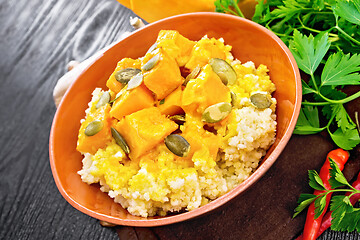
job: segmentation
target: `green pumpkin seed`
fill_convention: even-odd
[[[232,109],[232,107],[230,103],[226,102],[222,102],[210,106],[207,108],[205,110],[202,115],[202,120],[208,123],[215,123],[220,121],[229,115]]]
[[[96,134],[102,130],[103,126],[103,125],[102,121],[98,120],[93,120],[95,121],[90,122],[85,129],[84,133],[85,133],[86,136],[92,136]]]
[[[195,67],[192,71],[186,78],[182,85],[186,86],[186,85],[191,79],[195,79],[197,77],[201,70],[201,68],[202,67],[198,66],[196,67]]]
[[[260,109],[264,109],[270,107],[272,103],[270,94],[266,93],[261,93],[257,92],[259,93],[255,93],[250,96],[250,100],[252,104],[256,107]]]
[[[231,85],[235,84],[237,79],[237,75],[235,71],[230,64],[223,60],[218,58],[213,58],[209,60],[209,64],[210,64],[213,70],[220,78],[225,85]]]
[[[145,55],[148,53],[149,53],[153,51],[157,48],[157,42],[155,42],[148,50]]]
[[[125,140],[121,135],[115,128],[111,127],[111,131],[112,135],[116,142],[122,149],[126,154],[129,154],[130,153],[130,149]]]
[[[234,106],[236,102],[237,98],[236,94],[234,92],[230,91],[231,97],[231,105]]]
[[[95,109],[98,109],[103,106],[110,102],[111,95],[109,95],[111,94],[107,91],[103,93],[100,97],[95,107],[97,108]]]
[[[130,79],[142,71],[140,69],[132,68],[126,68],[121,70],[120,70],[115,73],[115,79],[119,82],[125,85],[126,84],[130,81]]]
[[[174,116],[170,116],[169,119],[176,122],[184,123],[186,120],[185,121],[185,116],[183,115],[172,115]]]
[[[161,55],[157,54],[156,55],[146,62],[141,68],[143,71],[148,71],[155,67],[155,65],[159,62],[160,58],[160,56]]]
[[[138,73],[138,74],[131,78],[132,79],[128,82],[127,89],[128,90],[130,90],[135,88],[139,86],[140,86],[143,81],[143,75],[140,73]]]
[[[185,138],[177,134],[169,134],[165,139],[165,144],[170,151],[176,155],[180,157],[186,157],[190,151],[190,145]]]

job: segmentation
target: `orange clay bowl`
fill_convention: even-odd
[[[264,175],[273,164],[285,147],[291,136],[299,114],[302,94],[300,76],[296,62],[286,45],[273,33],[261,26],[246,19],[229,15],[214,13],[192,13],[172,17],[156,22],[138,30],[126,38],[113,45],[86,69],[67,91],[55,115],[52,125],[49,148],[51,168],[57,187],[65,199],[74,207],[82,212],[95,218],[119,225],[138,226],[157,226],[175,223],[193,218],[206,213],[226,203],[245,191]],[[157,35],[160,30],[176,30],[189,39],[199,41],[206,33],[209,37],[224,38],[226,44],[233,46],[232,52],[234,56],[242,62],[253,61],[257,67],[261,63],[268,66],[271,79],[276,85],[274,96],[277,100],[277,130],[276,141],[269,150],[257,170],[245,181],[224,195],[205,205],[192,211],[163,217],[158,216],[146,218],[134,216],[130,214],[105,193],[101,192],[98,184],[89,185],[83,182],[77,173],[82,167],[82,155],[76,151],[77,138],[80,125],[80,119],[84,118],[84,112],[91,97],[92,92],[97,86],[106,89],[105,85],[106,81],[115,68],[118,61],[125,57],[137,58],[143,56],[151,45],[156,41]]]

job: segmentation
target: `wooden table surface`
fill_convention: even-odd
[[[324,135],[306,136],[293,136],[283,153],[267,174],[248,191],[221,208],[205,216],[185,222],[156,228],[138,228],[126,227],[106,228],[101,226],[97,220],[78,211],[65,201],[57,189],[53,179],[49,163],[48,146],[49,134],[53,116],[56,110],[52,97],[52,91],[57,81],[66,71],[66,65],[71,59],[82,61],[102,48],[119,39],[124,32],[133,30],[129,24],[129,17],[134,14],[114,0],[1,0],[0,5],[0,136],[0,239],[234,239],[291,239],[300,234],[304,223],[305,213],[294,219],[290,219],[299,194],[311,191],[307,185],[307,169],[319,169],[325,159],[326,153],[334,147]],[[326,231],[319,239],[360,239],[360,234]],[[352,152],[351,168],[347,171],[350,178],[355,174],[354,166],[359,170],[359,149]],[[351,111],[359,110],[360,103],[356,102]]]

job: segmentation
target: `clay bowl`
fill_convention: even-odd
[[[289,50],[278,37],[260,25],[245,19],[229,15],[214,13],[193,13],[171,17],[151,24],[139,30],[112,46],[81,74],[66,93],[54,117],[50,137],[50,160],[52,172],[58,189],[65,199],[75,208],[95,218],[120,225],[137,226],[159,226],[187,220],[206,213],[224,204],[245,191],[264,175],[276,160],[286,145],[290,138],[297,120],[301,103],[301,86],[299,70],[295,61]],[[261,164],[255,172],[244,182],[221,197],[197,209],[188,212],[162,217],[156,217],[144,218],[131,215],[105,193],[101,192],[98,185],[89,185],[82,182],[80,177],[77,173],[82,167],[82,156],[76,150],[77,135],[80,125],[80,121],[84,116],[84,112],[91,97],[91,93],[95,87],[105,87],[105,83],[119,60],[125,57],[137,58],[144,55],[147,50],[155,41],[158,33],[162,29],[170,29],[177,30],[186,37],[192,40],[198,40],[206,34],[210,37],[218,38],[223,37],[226,43],[233,46],[232,54],[242,62],[250,60],[257,66],[261,63],[267,65],[270,70],[270,76],[277,88],[274,95],[277,100],[277,132],[276,141],[268,151]]]

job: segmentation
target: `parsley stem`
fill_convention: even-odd
[[[300,15],[298,15],[298,18],[297,16],[299,22],[300,22],[302,28],[312,32],[320,33],[321,31],[308,27],[304,25],[300,17]]]
[[[232,1],[235,9],[238,14],[238,16],[245,18],[237,3],[238,2],[234,0]]]
[[[337,25],[334,27],[346,37],[350,40],[358,45],[360,45],[360,42],[353,38],[349,35],[341,28]]]
[[[329,130],[329,128],[332,122],[335,117],[335,114],[333,114],[330,119],[329,121],[325,127],[331,136],[330,128]]]
[[[319,95],[320,93],[318,87],[316,83],[315,76],[314,78],[314,74],[312,71],[310,74],[312,82],[314,86],[316,91],[318,92]]]
[[[302,102],[303,105],[318,106],[330,105],[332,103],[328,102],[311,102],[305,101],[307,102]]]
[[[233,15],[238,16],[238,14],[234,11],[229,8],[225,8],[225,7],[221,5],[222,6],[220,6],[222,11],[225,13],[227,12],[232,14]]]
[[[344,104],[353,100],[359,97],[360,97],[360,91],[358,91],[358,92],[346,98],[339,100],[334,100],[327,98],[320,93],[318,91],[318,95],[322,98],[327,101],[331,104]]]
[[[336,192],[352,192],[354,194],[360,193],[360,191],[352,187],[352,189],[333,189],[326,191],[326,193],[330,193],[331,191],[331,193]]]

